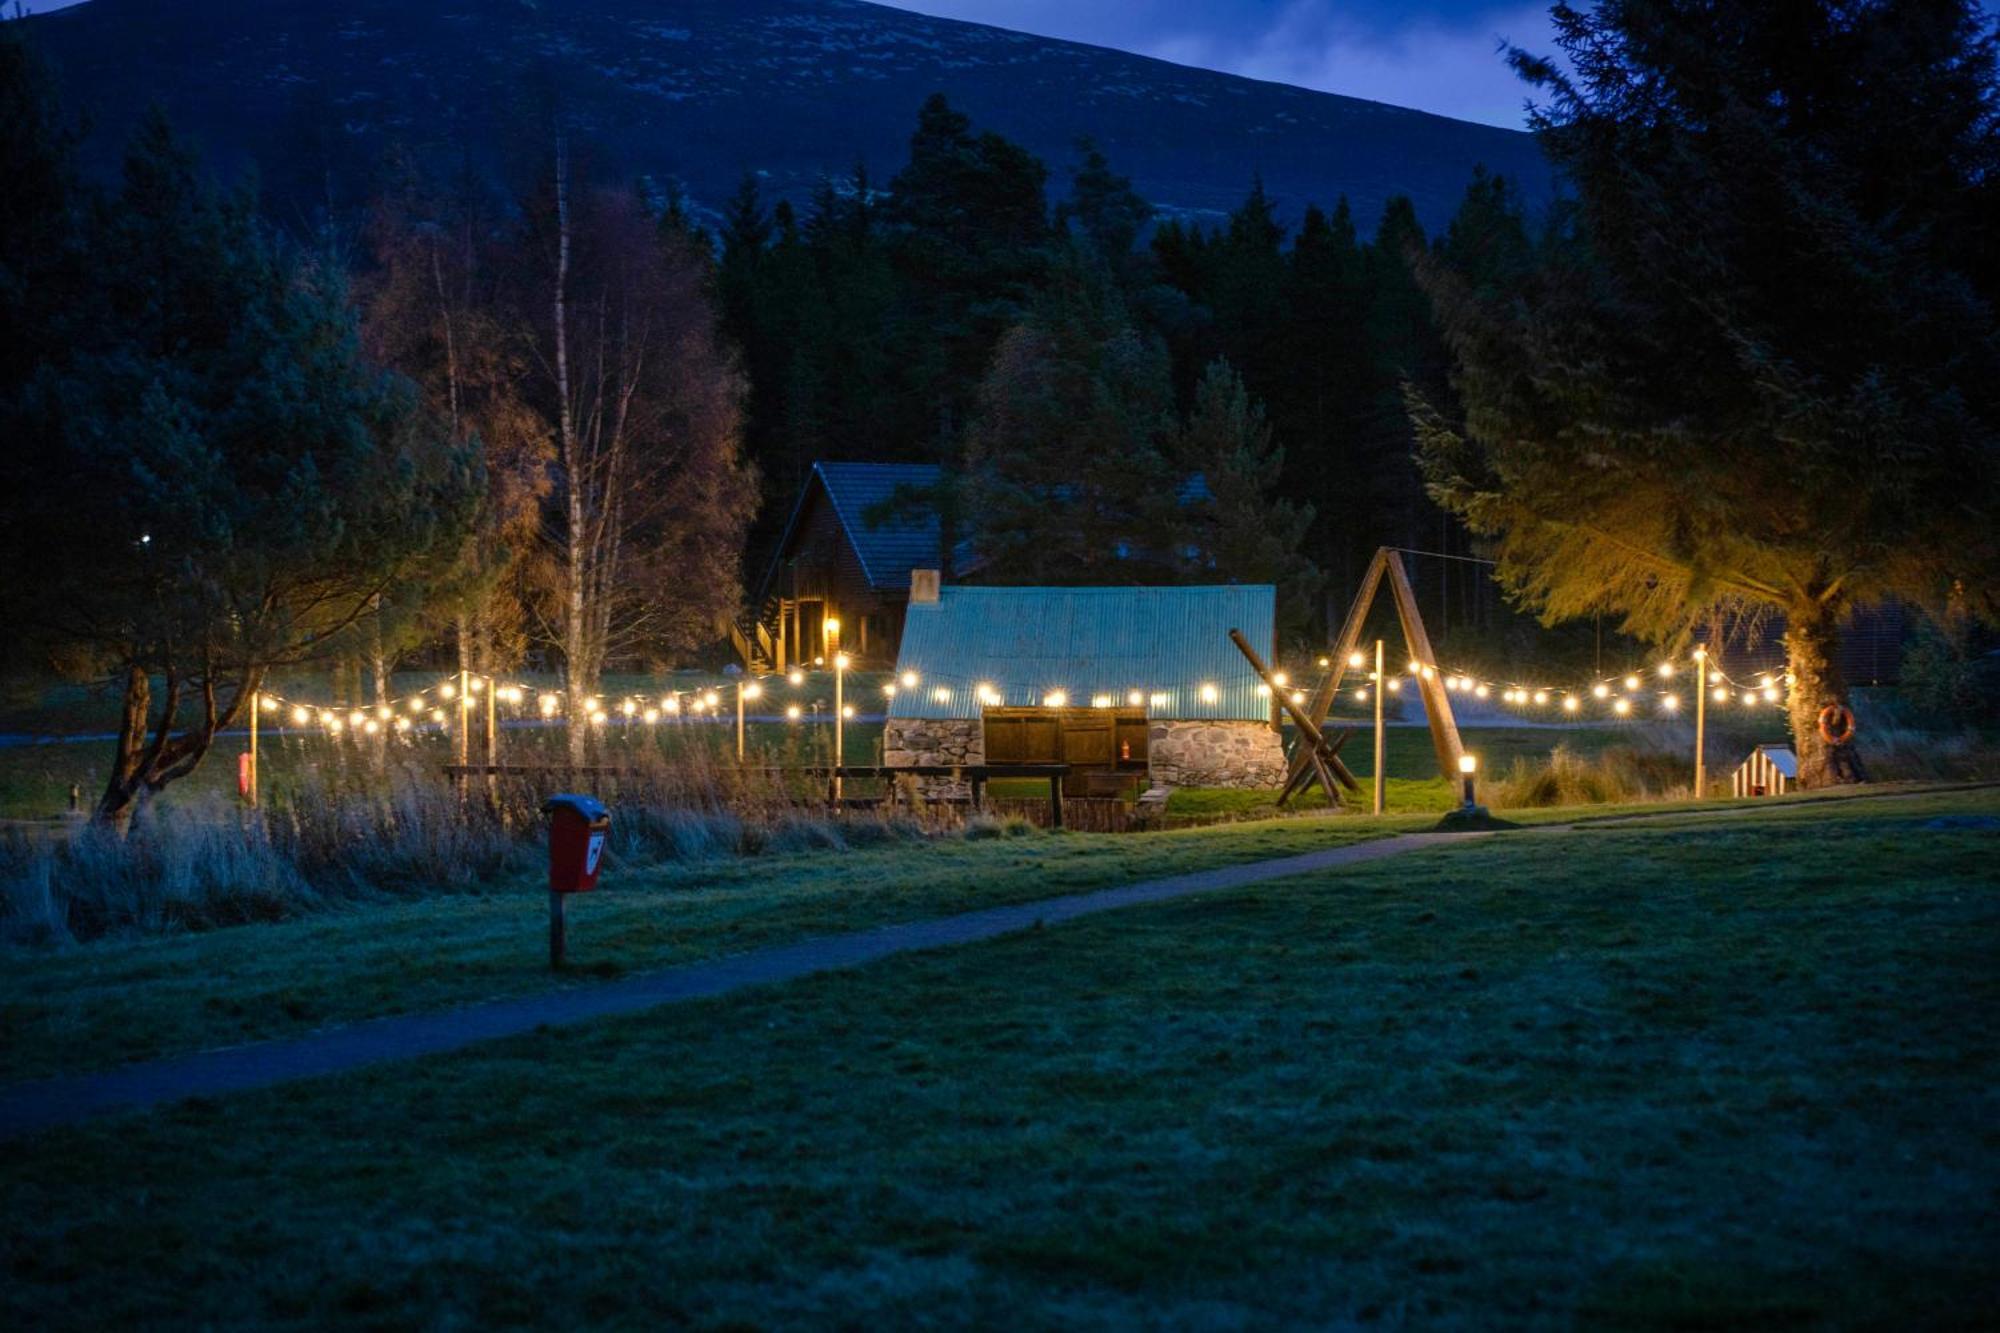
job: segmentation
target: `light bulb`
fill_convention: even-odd
[[[913,670],[905,670],[900,677],[903,688],[915,688],[919,683],[919,674]]]
[[[1347,662],[1349,668],[1358,669],[1364,666],[1366,660],[1364,654],[1359,650],[1355,650],[1348,655]],[[1327,665],[1323,660],[1321,665]]]

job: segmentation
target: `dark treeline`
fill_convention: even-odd
[[[1445,351],[1411,261],[1433,251],[1455,266],[1477,267],[1484,253],[1528,244],[1506,182],[1483,175],[1470,182],[1466,206],[1443,236],[1426,237],[1407,198],[1392,200],[1371,236],[1360,235],[1344,199],[1288,222],[1253,178],[1242,205],[1219,226],[1161,217],[1088,141],[1058,183],[1041,161],[995,134],[981,133],[939,96],[922,108],[906,166],[884,186],[858,172],[825,180],[805,209],[766,200],[748,177],[724,210],[716,282],[722,329],[747,373],[746,448],[763,473],[764,509],[752,545],[772,540],[814,459],[936,461],[948,470],[940,502],[979,555],[978,577],[996,581],[1129,581],[1252,578],[1285,582],[1290,620],[1321,625],[1379,544],[1466,551],[1462,530],[1429,502],[1413,460],[1406,385],[1447,396]],[[1487,580],[1435,561],[1419,570],[1430,611],[1444,624],[1494,617]]]

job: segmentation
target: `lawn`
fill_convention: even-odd
[[[568,914],[572,976],[554,978],[545,965],[546,897],[539,876],[513,879],[481,891],[338,908],[288,921],[177,935],[104,940],[59,950],[0,949],[0,1082],[287,1034],[366,1017],[436,1008],[757,948],[812,936],[1342,845],[1423,825],[1427,820],[1335,820],[1322,817],[1143,835],[1062,834],[973,841],[951,839],[867,849],[804,852],[661,866],[607,867],[603,889],[572,904]]]
[[[278,1324],[472,1328],[542,1324],[754,1326],[1664,1328],[1990,1326],[2000,1254],[2000,1104],[2000,906],[1993,869],[2000,801],[1990,793],[1786,806],[1707,821],[1540,831],[1172,904],[397,1067],[57,1132],[9,1148],[0,1320],[33,1328]]]

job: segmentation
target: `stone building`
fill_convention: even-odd
[[[1267,693],[1228,635],[1238,628],[1268,662],[1273,652],[1275,589],[1269,585],[1182,587],[940,587],[935,571],[917,569],[912,582],[885,731],[884,762],[889,766],[1067,763],[1072,794],[1099,794],[1137,786],[1276,787],[1285,776],[1285,759]]]

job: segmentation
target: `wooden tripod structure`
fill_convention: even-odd
[[[1328,673],[1299,716],[1301,738],[1289,761],[1287,777],[1277,801],[1280,806],[1326,776],[1321,757],[1324,742],[1318,739],[1360,639],[1370,609],[1386,577],[1402,628],[1409,658],[1424,669],[1412,677],[1420,692],[1441,771],[1448,781],[1457,780],[1463,749],[1446,690],[1404,566],[1397,550],[1379,548],[1369,565],[1334,646]],[[1328,786],[1329,799],[1337,800],[1337,794]],[[1375,682],[1378,691],[1387,680]]]

